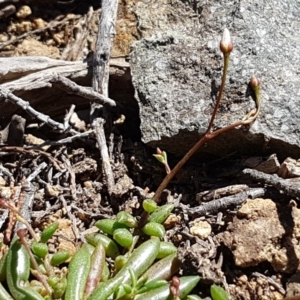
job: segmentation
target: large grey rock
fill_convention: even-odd
[[[255,105],[253,99],[248,94],[248,83],[250,78],[254,73],[262,82],[262,110],[257,121],[248,129],[235,129],[211,141],[203,148],[201,152],[223,155],[237,151],[242,154],[253,154],[271,152],[276,152],[283,157],[288,155],[299,156],[300,128],[299,120],[300,110],[300,2],[296,0],[258,0],[222,1],[216,0],[198,1],[190,0],[182,2],[178,0],[144,0],[136,4],[136,12],[139,22],[139,29],[143,37],[132,49],[131,60],[132,75],[136,98],[140,109],[142,140],[152,146],[158,146],[168,151],[182,155],[194,144],[205,131],[207,126],[220,83],[223,61],[219,46],[220,37],[225,26],[230,30],[234,44],[225,92],[215,123],[215,129],[243,118]]]

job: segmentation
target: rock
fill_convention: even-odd
[[[206,221],[202,221],[198,219],[195,219],[193,222],[192,226],[190,228],[190,232],[193,236],[197,236],[202,239],[207,239],[210,235],[212,231],[211,225]]]
[[[97,168],[97,164],[96,160],[95,160],[91,158],[87,157],[88,158],[84,158],[83,160],[78,162],[73,165],[73,170],[75,174],[91,173],[96,172]]]
[[[114,186],[113,189],[112,194],[116,197],[118,198],[125,194],[131,189],[133,188],[133,184],[131,179],[125,174],[124,175],[124,176],[118,179],[118,180]]]
[[[260,79],[262,87],[262,109],[258,119],[249,130],[237,129],[232,130],[207,143],[200,152],[221,155],[236,152],[250,155],[276,152],[282,157],[299,155],[300,127],[298,119],[300,114],[299,98],[300,94],[300,81],[298,63],[300,59],[300,23],[299,19],[300,7],[296,1],[278,0],[275,5],[267,0],[239,1],[227,1],[210,0],[200,3],[189,0],[165,0],[161,1],[145,0],[136,3],[135,11],[138,19],[140,32],[143,38],[133,46],[131,56],[132,79],[135,90],[135,97],[140,107],[141,129],[143,141],[149,145],[180,155],[184,154],[201,136],[205,131],[211,115],[220,83],[223,61],[219,46],[220,38],[225,27],[229,28],[234,44],[224,96],[213,128],[219,128],[243,118],[255,105],[249,94],[248,84],[250,77],[254,74]]]
[[[296,160],[289,157],[284,160],[284,161],[281,165],[278,171],[278,175],[283,178],[289,178],[300,177],[300,160]]]
[[[221,233],[217,236],[218,241],[224,244],[232,251],[236,266],[243,267],[255,266],[264,262],[269,262],[276,271],[291,274],[299,270],[300,248],[298,244],[300,221],[300,210],[291,204],[291,205],[283,207],[277,207],[275,203],[269,199],[256,199],[252,200],[247,200],[239,210],[236,216],[225,232]]]
[[[286,287],[286,296],[291,297],[296,296],[300,294],[300,275],[298,274],[294,274],[288,281]]]
[[[54,185],[54,186],[48,183],[48,184],[45,185],[45,195],[52,198],[52,197],[56,198],[61,194],[63,193],[63,189],[58,185]]]

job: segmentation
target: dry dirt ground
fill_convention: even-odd
[[[229,292],[232,299],[282,299],[285,295],[292,296],[300,294],[299,278],[300,240],[300,212],[297,206],[298,179],[300,175],[300,162],[291,159],[280,163],[274,154],[269,157],[243,158],[233,155],[229,157],[213,158],[209,160],[189,162],[172,183],[162,196],[161,203],[172,202],[176,204],[176,208],[165,224],[167,230],[166,239],[172,241],[179,248],[179,257],[182,262],[182,274],[199,274],[203,278],[197,290],[201,296],[207,297],[210,283],[222,284]],[[18,109],[17,114],[27,119],[17,119],[23,126],[19,135],[12,118],[16,111],[13,104],[1,107],[2,145],[0,160],[0,196],[6,198],[13,198],[29,175],[45,162],[45,168],[32,180],[29,191],[25,191],[25,198],[33,191],[33,210],[30,217],[37,231],[55,220],[60,222],[60,234],[66,237],[59,242],[58,248],[75,251],[76,239],[91,228],[95,221],[102,218],[112,218],[119,210],[125,210],[137,216],[141,213],[141,201],[155,190],[164,176],[164,169],[153,157],[154,149],[149,149],[140,142],[138,109],[134,101],[129,72],[125,87],[118,81],[110,80],[110,97],[122,98],[130,108],[120,105],[112,111],[112,136],[108,140],[112,165],[116,184],[112,196],[108,197],[101,170],[100,153],[93,138],[60,144],[50,143],[38,150],[25,148],[46,141],[59,141],[67,136],[63,133],[58,133],[31,118],[22,109]],[[72,0],[50,1],[33,0],[21,1],[0,1],[0,57],[41,56],[69,61],[88,61],[93,54],[101,9],[97,1]],[[116,33],[112,57],[127,64],[131,44],[140,38],[133,8],[138,0],[120,0]],[[72,99],[65,100],[64,96],[53,98],[51,88],[42,91],[47,94],[51,104],[35,103],[34,108],[58,120],[62,120]],[[89,129],[89,120],[83,114],[90,109],[87,102],[77,100],[75,112],[82,117],[72,119],[73,127],[83,132]],[[0,226],[3,238],[7,223],[6,217],[2,217]],[[269,180],[253,175],[251,171],[256,170],[269,176]],[[9,135],[7,125],[12,127],[15,139]],[[170,166],[174,165],[179,158],[170,157]],[[241,171],[248,168],[251,177]]]

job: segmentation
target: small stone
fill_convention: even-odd
[[[25,140],[26,144],[31,145],[40,145],[44,143],[46,141],[42,139],[35,136],[31,134],[27,134],[26,136],[25,134]],[[45,150],[44,151],[48,150],[48,149],[50,146],[45,145],[47,146],[43,146],[41,149]]]
[[[283,178],[290,178],[299,177],[300,175],[300,161],[298,160],[293,159],[289,157],[285,159],[285,160],[281,165],[278,171],[278,175]]]
[[[195,220],[193,223],[193,225],[190,229],[190,233],[195,236],[197,236],[202,239],[205,239],[211,234],[212,230],[211,225],[206,221]]]
[[[31,8],[29,6],[25,5],[23,6],[21,6],[16,14],[17,17],[21,19],[23,19],[32,14]]]
[[[181,221],[181,217],[174,214],[171,214],[165,221],[164,223],[164,227],[167,229],[173,228],[175,225]]]
[[[0,42],[6,42],[8,40],[8,36],[5,34],[0,34]]]
[[[0,186],[4,187],[6,184],[6,180],[2,177],[0,177]]]
[[[40,29],[45,28],[47,24],[43,19],[39,18],[35,18],[33,21],[33,22],[35,25],[36,29]]]
[[[10,199],[12,190],[10,189],[12,188],[3,186],[1,187],[0,188],[0,197],[7,199]]]
[[[239,277],[238,280],[240,283],[247,283],[248,282],[248,278],[247,275],[243,275]]]
[[[91,189],[93,186],[92,187],[92,182],[90,181],[85,181],[84,184],[85,188]]]
[[[45,187],[45,195],[51,197],[58,197],[63,191],[61,187],[59,186],[52,186],[51,184],[47,184]]]
[[[178,234],[174,236],[174,241],[177,242],[181,242],[183,237],[182,236],[181,234]]]

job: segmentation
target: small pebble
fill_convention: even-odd
[[[190,229],[190,233],[195,236],[197,236],[202,239],[206,239],[211,234],[212,230],[211,225],[206,221],[200,221],[194,220],[193,225]]]
[[[23,6],[21,6],[17,12],[16,15],[18,18],[23,19],[32,14],[31,8],[29,6],[25,5]]]

